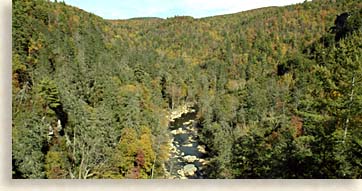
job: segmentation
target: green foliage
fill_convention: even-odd
[[[67,166],[65,163],[65,158],[64,160],[65,153],[57,151],[49,151],[46,156],[45,163],[45,165],[46,175],[48,179],[58,179],[67,178]]]
[[[13,168],[17,174],[19,174],[24,178],[44,178],[45,176],[44,166],[45,156],[43,152],[44,144],[47,144],[47,131],[48,127],[41,120],[37,119],[36,115],[31,116],[31,115],[24,113],[16,116],[13,130],[12,145],[12,156],[15,161]]]
[[[45,104],[49,107],[53,109],[61,105],[59,97],[59,92],[58,92],[55,84],[54,81],[49,80],[47,79],[43,79],[39,84],[39,92],[38,94],[45,100]]]

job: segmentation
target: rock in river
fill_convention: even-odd
[[[192,147],[194,145],[192,143],[188,143],[188,144],[181,145],[184,147]]]
[[[199,161],[202,165],[203,166],[207,165],[208,163],[209,165],[209,161],[204,159],[199,159]]]
[[[205,154],[206,153],[205,146],[203,145],[198,145],[197,148],[199,152]]]
[[[187,164],[189,165],[184,166],[183,171],[186,177],[187,176],[193,176],[197,170],[198,169],[194,166],[196,165],[191,164]]]
[[[181,170],[177,170],[177,172],[181,177],[185,177],[184,170],[180,169]]]
[[[193,163],[196,159],[197,160],[199,159],[195,156],[192,156],[188,155],[182,158],[184,159],[184,160],[189,163]]]
[[[176,135],[177,134],[177,130],[173,130],[172,129],[171,134]]]
[[[177,128],[179,129],[173,130],[172,129],[171,134],[175,135],[182,134],[186,133],[186,131],[181,128]]]
[[[193,121],[195,120],[190,120],[188,121],[183,123],[183,125],[187,126],[195,122]]]

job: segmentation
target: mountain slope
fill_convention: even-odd
[[[271,7],[233,14],[197,19],[187,16],[159,19],[104,20],[98,16],[64,4],[40,0],[32,1],[15,1],[13,7],[13,178],[165,178],[164,165],[168,158],[168,129],[167,112],[190,102],[197,104],[200,130],[200,140],[207,145],[211,160],[208,169],[208,178],[360,178],[361,170],[360,133],[361,115],[359,109],[361,105],[359,79],[360,62],[359,38],[361,1],[331,1],[321,0],[283,7]],[[352,14],[342,27],[335,22],[336,16],[346,12]],[[328,31],[332,26],[334,33]]]

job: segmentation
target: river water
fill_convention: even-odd
[[[170,174],[170,178],[183,179],[201,179],[206,178],[204,171],[206,167],[207,160],[207,156],[204,145],[200,144],[198,136],[198,130],[196,118],[196,111],[184,114],[179,118],[175,119],[175,121],[170,123],[170,130],[172,134],[172,146],[171,157],[166,165],[167,170]],[[186,165],[195,169],[192,165],[196,166],[196,172],[188,174],[185,169]]]

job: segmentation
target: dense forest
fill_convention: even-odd
[[[200,141],[205,144],[210,158],[207,170],[207,178],[362,178],[362,0],[316,0],[283,7],[270,7],[233,14],[196,19],[188,16],[177,16],[165,19],[155,18],[138,18],[126,20],[107,20],[62,2],[39,0],[12,0],[12,7],[12,117],[12,178],[67,178],[71,179],[106,178],[167,178],[164,166],[169,157],[169,112],[190,102],[196,105]]]

